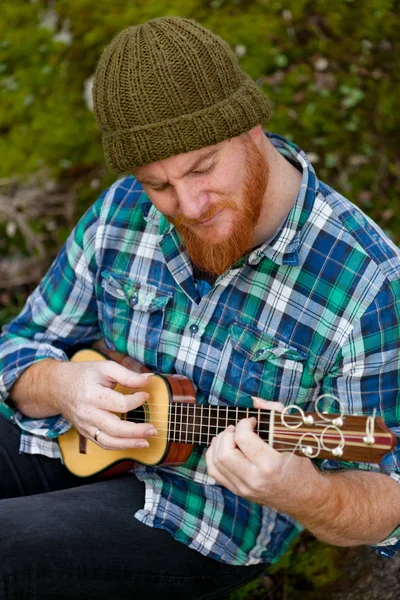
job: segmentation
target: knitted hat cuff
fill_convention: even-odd
[[[112,171],[119,174],[131,171],[133,168],[161,160],[177,154],[184,153],[210,146],[239,135],[268,120],[271,113],[269,102],[257,85],[245,75],[242,85],[230,96],[210,107],[166,121],[146,124],[128,129],[121,129],[103,132],[102,138],[107,166]]]

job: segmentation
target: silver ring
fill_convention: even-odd
[[[101,433],[102,433],[100,429],[96,429],[98,430],[96,431],[93,437],[96,442],[98,441],[98,437],[100,434]]]

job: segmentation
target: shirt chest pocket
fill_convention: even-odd
[[[303,363],[306,359],[306,354],[249,325],[236,321],[229,327],[229,335],[223,347],[210,394],[210,403],[251,405],[251,396],[258,396],[264,399],[279,401],[286,405],[295,402],[298,392],[303,371]]]
[[[154,285],[134,280],[122,275],[116,275],[104,271],[102,283],[102,330],[107,345],[133,357],[143,364],[154,369],[157,369],[157,357],[164,320],[165,309],[172,295],[161,291]]]

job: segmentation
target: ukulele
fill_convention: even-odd
[[[142,406],[126,413],[119,413],[120,419],[152,423],[158,431],[158,436],[148,438],[149,447],[120,450],[104,449],[78,432],[75,427],[57,438],[65,466],[74,474],[81,477],[96,475],[107,477],[131,470],[137,462],[150,466],[165,464],[182,464],[188,459],[195,445],[208,446],[213,438],[231,424],[236,425],[239,420],[254,416],[257,420],[255,432],[275,449],[282,452],[291,452],[311,458],[334,459],[379,463],[385,454],[392,450],[396,444],[396,437],[385,425],[381,417],[372,417],[321,413],[316,406],[316,413],[305,412],[294,404],[282,411],[212,405],[197,405],[194,387],[186,377],[179,375],[166,375],[154,374],[145,387],[132,389],[118,384],[114,389],[125,394],[141,391],[149,392],[149,397]],[[72,357],[72,362],[107,360],[105,356],[93,350],[81,350]]]

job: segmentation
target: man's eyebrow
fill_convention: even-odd
[[[204,154],[196,159],[194,163],[182,174],[182,178],[183,177],[189,174],[195,170],[201,163],[210,158],[216,155],[222,149],[218,148],[213,148],[213,149]],[[142,184],[155,185],[165,185],[167,182],[161,182],[156,180],[146,179],[141,179],[141,178],[137,180]]]

